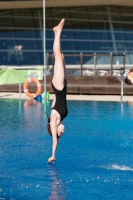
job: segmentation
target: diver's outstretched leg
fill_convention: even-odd
[[[59,26],[54,27],[53,30],[55,34],[54,44],[53,45],[53,49],[55,58],[54,69],[54,73],[52,81],[55,87],[60,90],[63,88],[64,84],[65,73],[64,66],[64,58],[62,54],[61,49],[60,38],[61,34],[65,21],[65,19],[62,19],[58,25]]]

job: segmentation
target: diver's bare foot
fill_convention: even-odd
[[[53,30],[55,33],[62,30],[63,27],[65,22],[65,19],[62,19],[58,25],[57,27],[56,25],[53,29]]]

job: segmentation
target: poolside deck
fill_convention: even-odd
[[[81,101],[79,100],[90,101],[111,101],[120,102],[121,100],[121,96],[119,95],[72,95],[68,94],[67,96],[67,100],[74,100]],[[3,93],[0,93],[0,99],[4,98],[19,99],[20,99],[20,97],[19,93],[1,92]],[[133,96],[129,96],[125,95],[122,97],[122,101],[125,102],[133,102]],[[28,97],[23,93],[21,93],[21,99],[29,99],[29,97]],[[53,94],[50,94],[50,98],[48,99],[52,100],[54,96]]]

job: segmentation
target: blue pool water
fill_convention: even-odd
[[[133,200],[133,103],[108,102],[68,101],[68,105],[69,113],[66,119],[64,120],[65,130],[64,136],[60,140],[57,152],[56,163],[51,164],[47,164],[47,160],[51,155],[51,138],[47,133],[46,129],[47,119],[45,113],[50,111],[50,101],[45,104],[31,100],[26,100],[0,99],[0,200],[87,200]]]

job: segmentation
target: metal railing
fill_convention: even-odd
[[[97,53],[91,54],[82,54],[84,53],[76,54],[64,54],[64,58],[70,57],[72,60],[75,56],[79,61],[80,62],[76,65],[67,65],[67,63],[66,62],[66,67],[67,75],[81,75],[79,76],[87,75],[92,75],[96,76],[101,74],[103,70],[104,71],[106,76],[107,75],[113,76],[115,71],[120,72],[120,70],[124,70],[124,72],[126,68],[125,65],[125,53],[119,54],[115,54],[111,52],[110,54],[95,54]],[[54,61],[54,54],[48,54],[47,52],[46,58],[46,62],[47,70],[49,71],[49,75],[52,75],[53,71]],[[97,62],[97,61],[99,57],[108,57],[108,60],[110,60],[110,63],[108,64],[99,65]],[[83,60],[86,56],[87,57],[92,59],[93,57],[93,64],[85,64]],[[116,63],[118,64],[114,64],[114,58],[117,57],[122,57],[122,64]],[[51,65],[50,63],[51,61]],[[88,69],[89,71],[87,71]],[[86,73],[88,72],[88,74]]]
[[[84,73],[85,70],[85,73],[88,69],[91,73],[92,71],[91,75],[97,76],[101,70],[104,70],[105,74],[105,76],[107,72],[107,75],[114,76],[114,71],[118,71],[119,73],[115,75],[121,76],[121,74],[125,72],[125,70],[130,68],[131,66],[126,68],[125,63],[125,53],[121,54],[115,54],[111,52],[110,54],[95,54],[97,53],[91,54],[82,54],[84,53],[76,54],[64,54],[64,58],[67,57],[79,57],[79,65],[74,67],[73,66],[69,67],[66,65],[67,76],[68,75],[73,75],[72,71],[73,72],[74,70],[74,74],[82,76],[88,74]],[[47,71],[51,72],[52,73],[48,75],[52,75],[53,71],[54,61],[54,54],[51,54],[51,55],[47,53],[46,59]],[[101,66],[97,64],[97,59],[100,55],[100,57],[102,56],[106,57],[106,56],[110,58],[110,62],[109,65],[104,65],[106,66],[101,65]],[[85,57],[93,57],[93,65],[90,65],[84,66],[83,59]],[[120,64],[114,65],[113,60],[114,62],[114,57],[122,57],[122,58],[123,61],[121,66]],[[122,77],[120,82],[121,86],[121,94],[120,99],[122,102],[123,92],[123,81]],[[51,57],[52,61],[52,65],[49,65],[49,61]],[[70,71],[72,73],[67,73]]]

